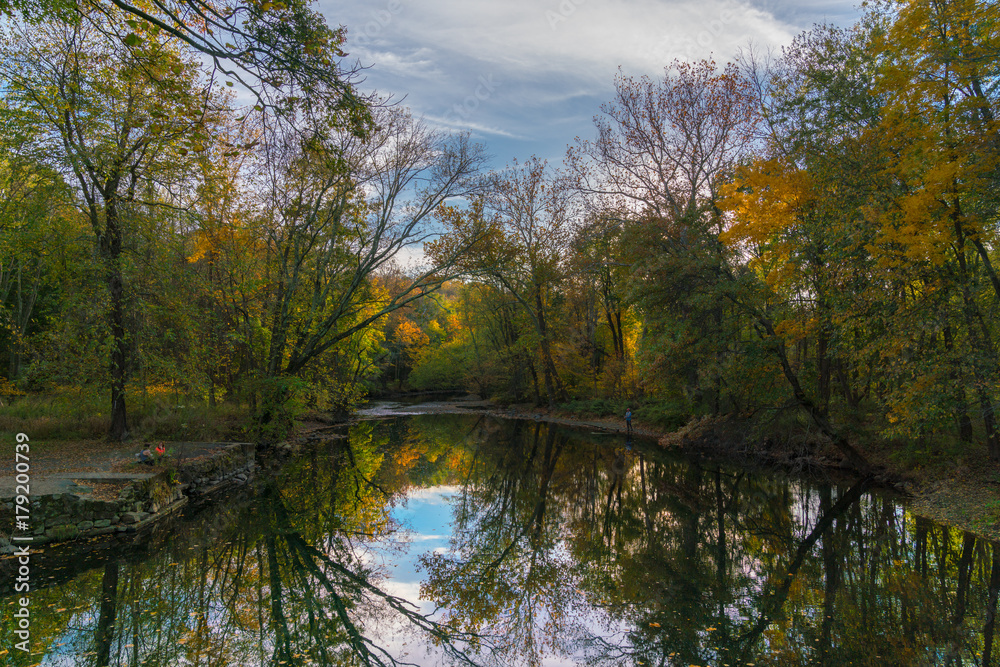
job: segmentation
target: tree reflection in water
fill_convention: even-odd
[[[33,657],[0,653],[11,665],[35,664],[43,653],[46,665],[345,665],[440,664],[745,665],[992,665],[1000,564],[994,544],[913,516],[892,499],[871,493],[863,484],[840,488],[685,461],[650,445],[624,450],[613,437],[574,433],[531,422],[439,415],[353,425],[349,442],[339,440],[291,462],[273,480],[186,518],[132,549],[90,559],[38,555],[31,598]],[[455,488],[449,548],[419,553],[420,543],[403,544],[395,507],[418,488]],[[439,608],[400,596],[383,558],[399,561],[421,557],[421,595]],[[9,621],[0,628],[1,650],[16,643]],[[5,603],[13,603],[12,577],[4,575]]]
[[[589,443],[581,436],[522,422],[500,437],[482,439],[467,471],[450,551],[423,557],[427,577],[421,592],[448,610],[447,617],[469,633],[498,626],[509,641],[499,664],[541,664],[546,654],[571,655],[579,663],[670,665],[984,665],[991,664],[998,582],[994,544],[911,516],[892,499],[869,493],[865,482],[843,489],[763,475],[751,475],[708,464],[690,464],[652,447],[626,451],[601,438]]]
[[[398,528],[390,517],[391,501],[375,480],[386,458],[385,443],[373,443],[370,427],[360,427],[352,436],[351,444],[336,443],[287,465],[278,477],[262,485],[257,495],[207,509],[197,520],[172,527],[177,532],[149,557],[123,561],[110,557],[104,565],[32,594],[35,657],[43,653],[52,664],[89,665],[400,665],[421,663],[405,656],[404,640],[421,650],[424,645],[434,645],[436,655],[452,664],[476,664],[467,652],[488,650],[490,645],[473,634],[445,627],[409,601],[388,593],[382,585],[385,575],[371,560],[367,544],[391,538]],[[3,631],[6,648],[14,645],[10,627]],[[20,655],[3,656],[17,665]]]

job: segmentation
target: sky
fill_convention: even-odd
[[[665,67],[676,58],[693,61],[708,57],[724,64],[751,43],[760,48],[779,48],[811,25],[824,22],[848,27],[859,15],[854,2],[837,0],[533,0],[320,0],[318,6],[331,26],[347,26],[349,62],[364,65],[360,89],[388,94],[434,126],[451,131],[469,131],[493,157],[491,165],[496,168],[537,155],[557,165],[576,137],[593,138],[593,117],[613,95],[615,75],[663,77]]]
[[[402,549],[386,548],[382,541],[366,545],[369,555],[363,557],[388,570],[388,578],[379,582],[379,587],[387,593],[410,600],[421,613],[432,614],[436,607],[433,601],[420,598],[420,586],[428,576],[419,561],[420,556],[433,552],[446,553],[451,549],[454,524],[453,504],[460,501],[462,490],[459,486],[437,486],[411,489],[398,505],[393,506],[392,517],[404,529],[401,536],[405,541]],[[404,625],[390,623],[387,627],[374,630],[379,644],[398,657],[409,651],[408,659],[417,661],[421,664],[446,664],[439,651],[427,641],[427,636],[416,633]],[[574,619],[595,636],[603,637],[610,642],[624,641],[631,626],[617,622],[609,625],[607,618],[601,610],[585,605],[574,614]],[[580,663],[576,656],[558,654],[552,651],[544,654],[541,661],[541,667],[571,667]],[[539,611],[538,630],[540,636],[544,631],[544,615]],[[583,584],[577,581],[562,584],[577,586]]]

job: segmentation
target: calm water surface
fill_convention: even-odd
[[[39,551],[32,557],[32,656],[17,652],[9,610],[0,627],[0,665],[474,665],[968,665],[995,664],[993,615],[1000,586],[1000,554],[992,543],[912,516],[899,502],[861,487],[826,486],[681,458],[650,444],[525,421],[503,421],[481,416],[429,414],[352,424],[349,439],[325,444],[221,502],[191,510],[144,539]],[[0,562],[4,609],[13,610],[11,560]]]

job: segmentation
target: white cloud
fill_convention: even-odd
[[[461,487],[453,485],[439,485],[441,486],[419,488],[410,490],[407,494],[407,504],[415,501],[419,503],[441,505],[450,504],[452,496],[453,497],[461,492]]]
[[[395,257],[396,263],[404,270],[416,271],[427,265],[427,258],[422,245],[410,245],[402,247]]]
[[[403,6],[391,16],[380,33],[379,45],[407,50],[419,44],[420,60],[431,54],[450,65],[446,68],[455,75],[464,69],[512,73],[521,81],[548,80],[553,73],[607,85],[607,76],[621,66],[629,73],[656,73],[675,57],[701,58],[713,53],[725,60],[749,39],[768,44],[786,43],[798,29],[774,16],[770,11],[732,0],[683,0],[675,3],[652,0],[547,0],[510,0],[500,3],[490,0],[443,0]],[[378,15],[378,8],[369,8],[369,16]]]
[[[468,130],[488,143],[502,163],[514,155],[524,158],[532,152],[557,161],[573,136],[592,133],[592,117],[612,94],[615,74],[662,76],[664,67],[676,58],[696,60],[713,56],[718,63],[726,62],[751,41],[764,48],[790,43],[793,36],[813,23],[853,17],[852,2],[828,0],[797,2],[790,0],[531,0],[384,0],[371,4],[356,0],[334,4],[331,0],[320,0],[330,23],[348,26],[348,52],[373,67],[365,72],[366,87],[403,97],[416,114],[443,128]]]
[[[362,64],[369,63],[376,63],[380,71],[394,76],[415,78],[430,81],[443,81],[446,77],[446,73],[437,66],[436,54],[432,49],[421,47],[400,52],[389,50],[376,50],[361,48],[352,51],[351,55],[357,58]]]

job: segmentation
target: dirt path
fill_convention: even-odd
[[[111,500],[117,497],[118,492],[132,482],[147,479],[160,472],[209,457],[231,443],[163,442],[168,453],[152,465],[139,463],[135,454],[145,449],[154,449],[159,442],[129,443],[111,443],[102,440],[76,441],[48,440],[30,442],[29,462],[30,495],[35,496],[68,493],[103,500]],[[16,494],[15,460],[12,455],[9,460],[0,461],[0,498],[10,498]]]

